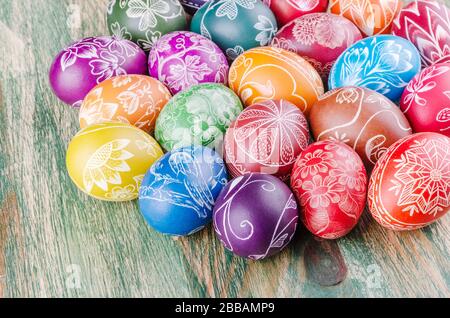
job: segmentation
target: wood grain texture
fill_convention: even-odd
[[[366,212],[357,228],[344,238],[333,242],[324,242],[313,238],[302,227],[287,249],[275,257],[259,262],[243,260],[225,251],[210,228],[191,237],[176,240],[159,234],[147,227],[138,210],[136,202],[118,204],[97,201],[82,194],[71,182],[65,168],[65,151],[68,143],[78,129],[77,112],[56,100],[49,87],[47,75],[53,56],[66,45],[79,38],[107,33],[105,20],[106,0],[13,0],[0,0],[0,280],[0,297],[230,297],[450,297],[450,217],[446,217],[439,222],[422,230],[398,234],[378,226]]]

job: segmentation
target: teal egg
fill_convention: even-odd
[[[213,0],[202,6],[194,16],[191,25],[191,31],[201,34],[216,43],[226,54],[229,59],[233,60],[242,53],[247,50],[255,47],[268,45],[277,32],[277,24],[275,16],[269,8],[259,0],[247,0],[243,1],[229,0]]]
[[[110,34],[125,39],[133,41],[141,47],[144,51],[148,52],[156,41],[162,36],[173,31],[184,30],[188,29],[186,15],[184,9],[178,0],[110,0],[107,12],[107,23]]]

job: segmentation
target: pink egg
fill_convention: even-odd
[[[60,52],[55,58],[50,68],[49,77],[50,84],[56,96],[65,103],[76,107],[80,107],[83,100],[88,93],[98,84],[114,76],[130,74],[147,74],[146,55],[137,45],[130,41],[108,36],[97,37],[85,38],[69,46]]]
[[[335,141],[320,141],[312,144],[304,150],[298,158],[294,166],[291,177],[291,187],[294,192],[301,207],[301,218],[308,230],[318,237],[329,239],[335,239],[346,235],[357,223],[365,207],[367,190],[367,175],[362,161],[356,152],[344,143]]]
[[[272,46],[283,48],[298,54],[304,58],[314,66],[324,80],[326,80],[332,66],[341,53],[354,43],[362,38],[361,32],[351,21],[341,16],[328,13],[311,13],[303,16],[292,21],[286,25],[280,30],[272,41]]]
[[[422,70],[407,86],[403,94],[400,102],[400,106],[415,132],[437,132],[450,137],[450,63],[439,63]]]
[[[428,66],[433,64],[450,60],[450,9],[444,4],[438,1],[432,1],[416,0],[405,6],[399,13],[392,26],[392,34],[403,37],[412,42],[418,49],[421,55],[423,65]]]
[[[263,0],[263,4],[264,3],[271,8],[277,19],[279,26],[284,25],[297,18],[310,13],[321,12],[326,12],[328,4],[328,0]]]

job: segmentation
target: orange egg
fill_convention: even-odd
[[[331,0],[329,6],[329,12],[335,14],[344,16],[355,24],[365,36],[370,36],[380,34],[389,34],[391,30],[391,26],[394,19],[402,6],[402,2],[399,0]]]
[[[108,122],[119,122],[128,123],[137,127],[149,133],[153,133],[156,119],[162,109],[169,100],[171,96],[168,90],[162,83],[155,79],[148,76],[140,75],[125,75],[111,78],[99,84],[89,92],[82,104],[79,115],[80,128],[84,128],[93,124]]]
[[[289,101],[294,104],[307,115],[312,105],[317,101],[319,96],[324,93],[324,88],[321,78],[315,69],[304,59],[296,54],[283,49],[270,47],[261,47],[246,51],[235,60],[230,69],[229,80],[230,87],[239,95],[246,106],[266,100],[278,100],[283,99]]]

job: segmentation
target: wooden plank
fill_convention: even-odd
[[[351,297],[450,296],[449,250],[450,240],[450,221],[448,217],[425,229],[407,233],[395,233],[379,227],[366,212],[358,227],[348,236],[334,242],[316,240],[302,227],[291,245],[279,255],[259,263],[238,258],[225,251],[210,228],[191,237],[176,240],[160,235],[148,228],[139,213],[136,202],[116,204],[96,201],[80,193],[71,182],[65,170],[65,150],[70,139],[78,131],[77,112],[57,101],[48,85],[47,72],[53,57],[62,47],[79,38],[107,33],[104,14],[107,1],[67,0],[4,1],[0,7],[0,176],[0,297],[132,297],[151,296],[204,297]]]

